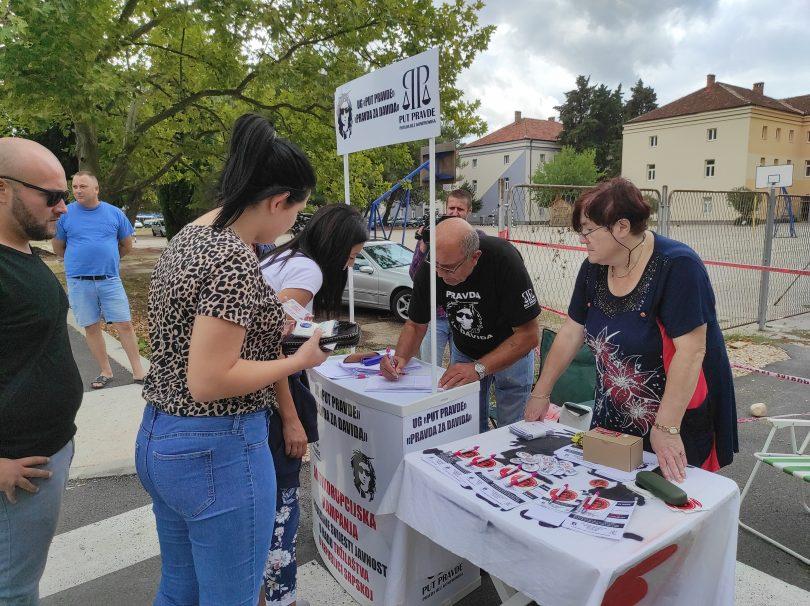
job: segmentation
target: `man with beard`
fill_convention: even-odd
[[[436,249],[437,305],[445,307],[452,334],[453,346],[450,366],[440,379],[439,387],[448,388],[479,381],[480,433],[488,430],[489,393],[494,384],[498,425],[514,423],[522,418],[534,377],[534,349],[540,340],[537,320],[540,310],[530,277],[519,253],[511,243],[498,238],[479,234],[465,219],[448,218],[436,226]],[[424,262],[415,276],[408,320],[398,340],[393,363],[386,355],[381,362],[381,373],[389,379],[395,380],[418,349],[426,333],[430,319],[429,290],[430,265]]]
[[[38,584],[45,567],[48,550],[56,529],[63,494],[73,453],[74,420],[82,398],[82,383],[70,348],[66,320],[68,302],[64,290],[50,269],[31,249],[30,242],[50,239],[55,235],[57,219],[66,212],[66,180],[63,168],[52,153],[35,142],[17,138],[0,138],[0,506],[0,604],[38,604]]]

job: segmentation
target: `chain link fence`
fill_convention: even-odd
[[[650,227],[693,248],[705,262],[716,294],[718,318],[723,328],[757,322],[764,271],[739,266],[762,266],[765,248],[768,195],[760,192],[673,191],[663,196],[659,190],[641,189],[653,210]],[[573,203],[589,186],[517,185],[509,191],[504,219],[507,236],[522,254],[543,307],[566,311],[584,252],[570,225]],[[808,218],[810,199],[797,196],[778,196],[776,200],[771,245],[770,266],[805,272],[810,264],[810,224]],[[793,273],[769,272],[765,317],[770,320],[810,312],[810,277]]]

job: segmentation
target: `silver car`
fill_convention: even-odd
[[[396,242],[384,240],[374,240],[366,243],[356,259],[353,272],[355,303],[357,307],[361,307],[390,310],[401,321],[408,320],[408,312],[413,286],[408,270],[413,256],[413,251]],[[348,285],[343,294],[343,303],[348,304]]]

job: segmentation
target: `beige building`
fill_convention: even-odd
[[[473,222],[496,214],[502,187],[505,192],[517,185],[531,183],[531,177],[540,165],[551,160],[561,148],[558,139],[563,126],[553,118],[546,120],[523,118],[520,111],[516,111],[514,122],[464,146],[458,150],[459,165],[456,184],[460,185],[465,181],[469,182],[482,202],[482,207]]]
[[[796,195],[810,195],[810,94],[781,100],[764,95],[764,83],[760,82],[748,89],[716,81],[714,75],[709,74],[705,87],[626,123],[623,131],[622,174],[640,187],[660,189],[664,184],[671,190],[728,190],[742,186],[755,190],[755,174],[757,165],[794,164],[793,186],[787,192]],[[715,206],[711,213],[714,219],[734,219],[737,212],[725,205]],[[673,207],[672,219],[696,219],[700,217],[677,216],[681,213]],[[797,216],[802,211],[796,207]]]

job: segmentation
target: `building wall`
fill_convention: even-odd
[[[623,139],[622,174],[638,186],[659,189],[666,184],[669,190],[706,190],[723,191],[743,186],[755,190],[755,170],[763,157],[768,165],[778,158],[780,165],[790,160],[794,166],[794,186],[788,189],[790,194],[805,195],[810,193],[810,179],[804,177],[804,161],[810,158],[810,149],[806,132],[810,119],[760,107],[743,107],[625,125]],[[737,217],[736,210],[716,199],[710,204],[705,206],[696,194],[690,197],[684,194],[679,198],[690,202],[672,205],[671,215],[672,220],[731,220]],[[710,159],[715,161],[714,177],[705,177],[705,162]],[[655,179],[646,178],[649,164],[655,164]],[[708,140],[706,131],[716,127],[717,139]],[[762,140],[762,126],[768,126],[768,139]],[[657,136],[657,147],[650,147],[650,136]],[[776,127],[781,129],[780,141],[776,141]],[[789,130],[794,130],[794,141],[789,141]]]
[[[531,176],[542,162],[547,162],[559,151],[560,146],[553,142],[537,141],[518,141],[470,148],[459,149],[460,166],[456,185],[460,185],[465,181],[476,185],[476,194],[482,201],[482,207],[478,214],[484,217],[496,213],[499,200],[499,179],[508,178],[510,187],[531,182]],[[504,164],[504,157],[509,154],[509,164]],[[477,160],[477,166],[473,166],[473,160]]]

